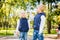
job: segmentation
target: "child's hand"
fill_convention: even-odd
[[[19,32],[17,31],[15,31],[14,34],[14,36],[19,36]]]
[[[19,35],[19,32],[16,32],[16,35]]]
[[[56,29],[56,33],[57,32],[60,30]]]

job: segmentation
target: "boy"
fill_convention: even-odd
[[[37,40],[38,37],[38,40],[44,40],[43,35],[43,30],[45,22],[45,13],[43,12],[45,8],[45,6],[43,5],[39,5],[37,9],[37,13],[35,17],[34,18],[34,25],[33,29],[34,27],[33,39],[33,40]]]
[[[17,27],[16,31],[17,29],[20,33],[20,40],[27,40],[27,33],[29,29],[28,21],[26,17],[26,15],[24,11],[21,12],[21,17],[19,21],[18,19]],[[17,33],[18,35],[18,32]]]

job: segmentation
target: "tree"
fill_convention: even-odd
[[[48,2],[48,6],[49,14],[48,12],[47,24],[48,32],[50,35],[51,31],[51,20],[53,19],[51,19],[53,15],[51,15],[52,13],[52,3],[56,1],[57,0],[45,0]]]

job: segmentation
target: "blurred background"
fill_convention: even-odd
[[[0,0],[0,36],[10,36],[14,35],[14,33],[16,29],[17,23],[18,18],[19,20],[19,16],[21,9],[24,9],[25,10],[27,14],[27,18],[28,18],[30,22],[30,26],[31,26],[28,34],[31,35],[32,35],[33,31],[33,27],[32,29],[33,25],[33,19],[32,21],[33,18],[36,14],[36,9],[39,4],[43,4],[46,5],[45,14],[46,12],[46,22],[44,30],[44,34],[57,34],[56,30],[58,26],[58,25],[60,22],[60,0]]]

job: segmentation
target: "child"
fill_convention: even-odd
[[[20,33],[20,40],[27,40],[27,33],[29,29],[28,21],[26,17],[26,15],[24,11],[21,12],[21,17],[17,24],[17,28],[16,31],[17,29]],[[17,33],[18,35],[18,32]]]
[[[60,23],[58,26],[58,38],[60,38]]]
[[[45,22],[45,15],[44,11],[45,7],[44,5],[39,5],[37,9],[37,13],[35,17],[34,18],[34,28],[33,26],[34,30],[33,35],[33,40],[38,40],[36,39],[40,40],[44,40],[43,34],[43,30]]]

